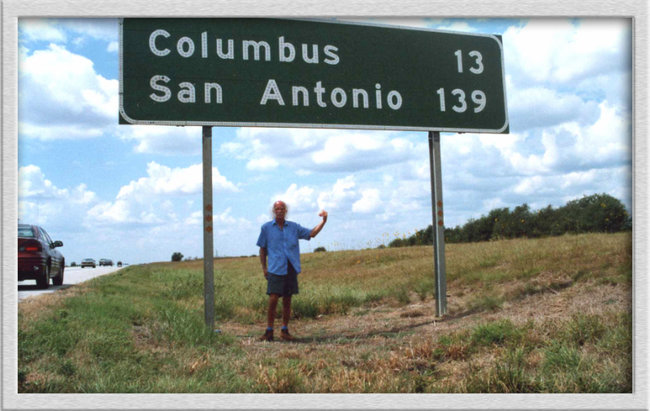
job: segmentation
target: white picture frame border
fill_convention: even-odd
[[[2,409],[244,409],[494,409],[505,410],[524,409],[629,410],[648,409],[648,226],[647,222],[648,200],[648,4],[646,0],[616,1],[598,0],[542,1],[492,0],[403,0],[398,2],[390,0],[339,0],[324,2],[287,0],[261,1],[194,0],[189,2],[116,0],[95,2],[91,0],[2,0],[2,9],[2,352]],[[464,18],[623,17],[633,19],[633,207],[634,229],[633,266],[635,287],[633,292],[634,356],[633,394],[311,394],[17,394],[17,292],[15,288],[16,252],[15,229],[17,222],[17,173],[18,19],[32,17],[76,17],[113,18],[138,16],[147,17],[320,17],[460,17]]]

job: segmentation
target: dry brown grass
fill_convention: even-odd
[[[457,318],[436,318],[434,301],[427,301],[395,309],[380,306],[365,313],[362,317],[349,316],[326,316],[317,320],[293,321],[293,331],[303,339],[296,343],[265,343],[256,341],[254,337],[242,333],[261,334],[257,326],[243,327],[239,324],[223,324],[221,328],[227,333],[239,334],[242,348],[246,351],[247,362],[257,366],[253,368],[256,380],[271,392],[286,392],[290,389],[308,392],[397,392],[409,390],[404,384],[414,384],[417,376],[428,372],[440,392],[468,392],[467,379],[473,373],[485,373],[498,362],[502,349],[486,349],[477,353],[471,353],[468,341],[443,347],[437,342],[439,337],[470,329],[480,323],[508,319],[521,327],[531,320],[538,324],[561,320],[566,321],[576,314],[605,315],[630,308],[630,288],[623,286],[609,286],[606,290],[588,283],[556,292],[542,292],[519,300],[494,313],[477,313]],[[542,360],[542,355],[538,350],[528,354],[525,360],[529,367],[538,367]],[[528,336],[529,340],[544,340],[545,327],[539,327]],[[297,360],[300,366],[296,368],[285,367],[285,360]]]
[[[431,383],[441,392],[468,392],[468,375],[483,376],[489,379],[488,374],[505,352],[503,348],[487,349],[472,353],[468,341],[442,347],[437,341],[440,336],[456,334],[482,323],[507,319],[517,326],[524,326],[532,321],[536,325],[526,337],[531,345],[539,344],[548,339],[548,329],[543,324],[569,320],[576,315],[590,315],[606,317],[611,313],[631,313],[631,286],[625,283],[602,284],[600,278],[620,275],[620,266],[630,263],[626,245],[604,236],[596,239],[602,248],[610,248],[611,254],[589,251],[582,254],[584,240],[577,239],[560,250],[546,250],[540,246],[543,257],[527,259],[513,253],[494,266],[494,270],[512,270],[513,265],[528,266],[543,263],[545,269],[531,275],[509,278],[499,285],[499,294],[505,297],[504,305],[496,311],[467,312],[468,303],[480,290],[458,278],[450,283],[448,301],[450,315],[442,319],[435,316],[435,301],[430,299],[399,307],[384,304],[371,308],[358,309],[345,316],[331,315],[312,320],[293,321],[294,332],[304,338],[298,344],[260,343],[250,340],[245,344],[250,361],[260,364],[269,358],[286,358],[287,352],[295,352],[295,344],[300,347],[302,368],[297,370],[298,375],[277,373],[270,380],[268,368],[261,365],[259,372],[267,385],[282,388],[281,381],[309,380],[308,392],[363,392],[369,387],[385,392],[405,390],[404,384],[414,383],[409,376],[428,375]],[[475,244],[465,247],[485,250],[492,246],[505,251],[524,247],[524,240],[516,240],[493,245]],[[531,370],[541,365],[544,356],[538,349],[525,354],[524,361]],[[259,327],[243,327],[226,323],[222,329],[239,335],[259,333]],[[487,255],[495,255],[493,250],[477,258],[484,263]],[[531,257],[531,249],[521,249],[521,255]],[[452,251],[449,261],[457,261],[458,255]],[[473,255],[464,251],[454,250],[460,254]],[[321,367],[306,366],[319,362]],[[576,264],[563,264],[562,259]],[[575,278],[578,272],[587,273]],[[472,264],[464,259],[466,265]]]

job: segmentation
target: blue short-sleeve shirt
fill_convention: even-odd
[[[301,272],[300,261],[299,239],[311,240],[311,230],[304,227],[294,222],[285,220],[282,230],[274,219],[262,225],[260,234],[256,245],[267,250],[268,260],[268,272],[278,275],[286,275],[288,269],[287,260],[291,263],[297,273]]]

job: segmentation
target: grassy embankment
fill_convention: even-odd
[[[215,263],[217,325],[224,332],[220,335],[207,331],[203,324],[203,277],[201,261],[133,266],[56,294],[28,300],[19,304],[18,365],[19,392],[96,393],[307,392],[632,392],[632,339],[631,310],[632,260],[631,234],[565,236],[545,239],[447,245],[448,317],[434,318],[432,248],[420,247],[304,254],[299,296],[294,297],[293,333],[301,338],[295,343],[256,341],[263,331],[267,298],[258,258],[217,259]]]

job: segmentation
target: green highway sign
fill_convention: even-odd
[[[412,130],[455,132],[508,133],[508,121],[504,75],[502,42],[500,36],[314,20],[292,20],[257,18],[125,18],[120,21],[120,124],[130,124],[298,127]]]

